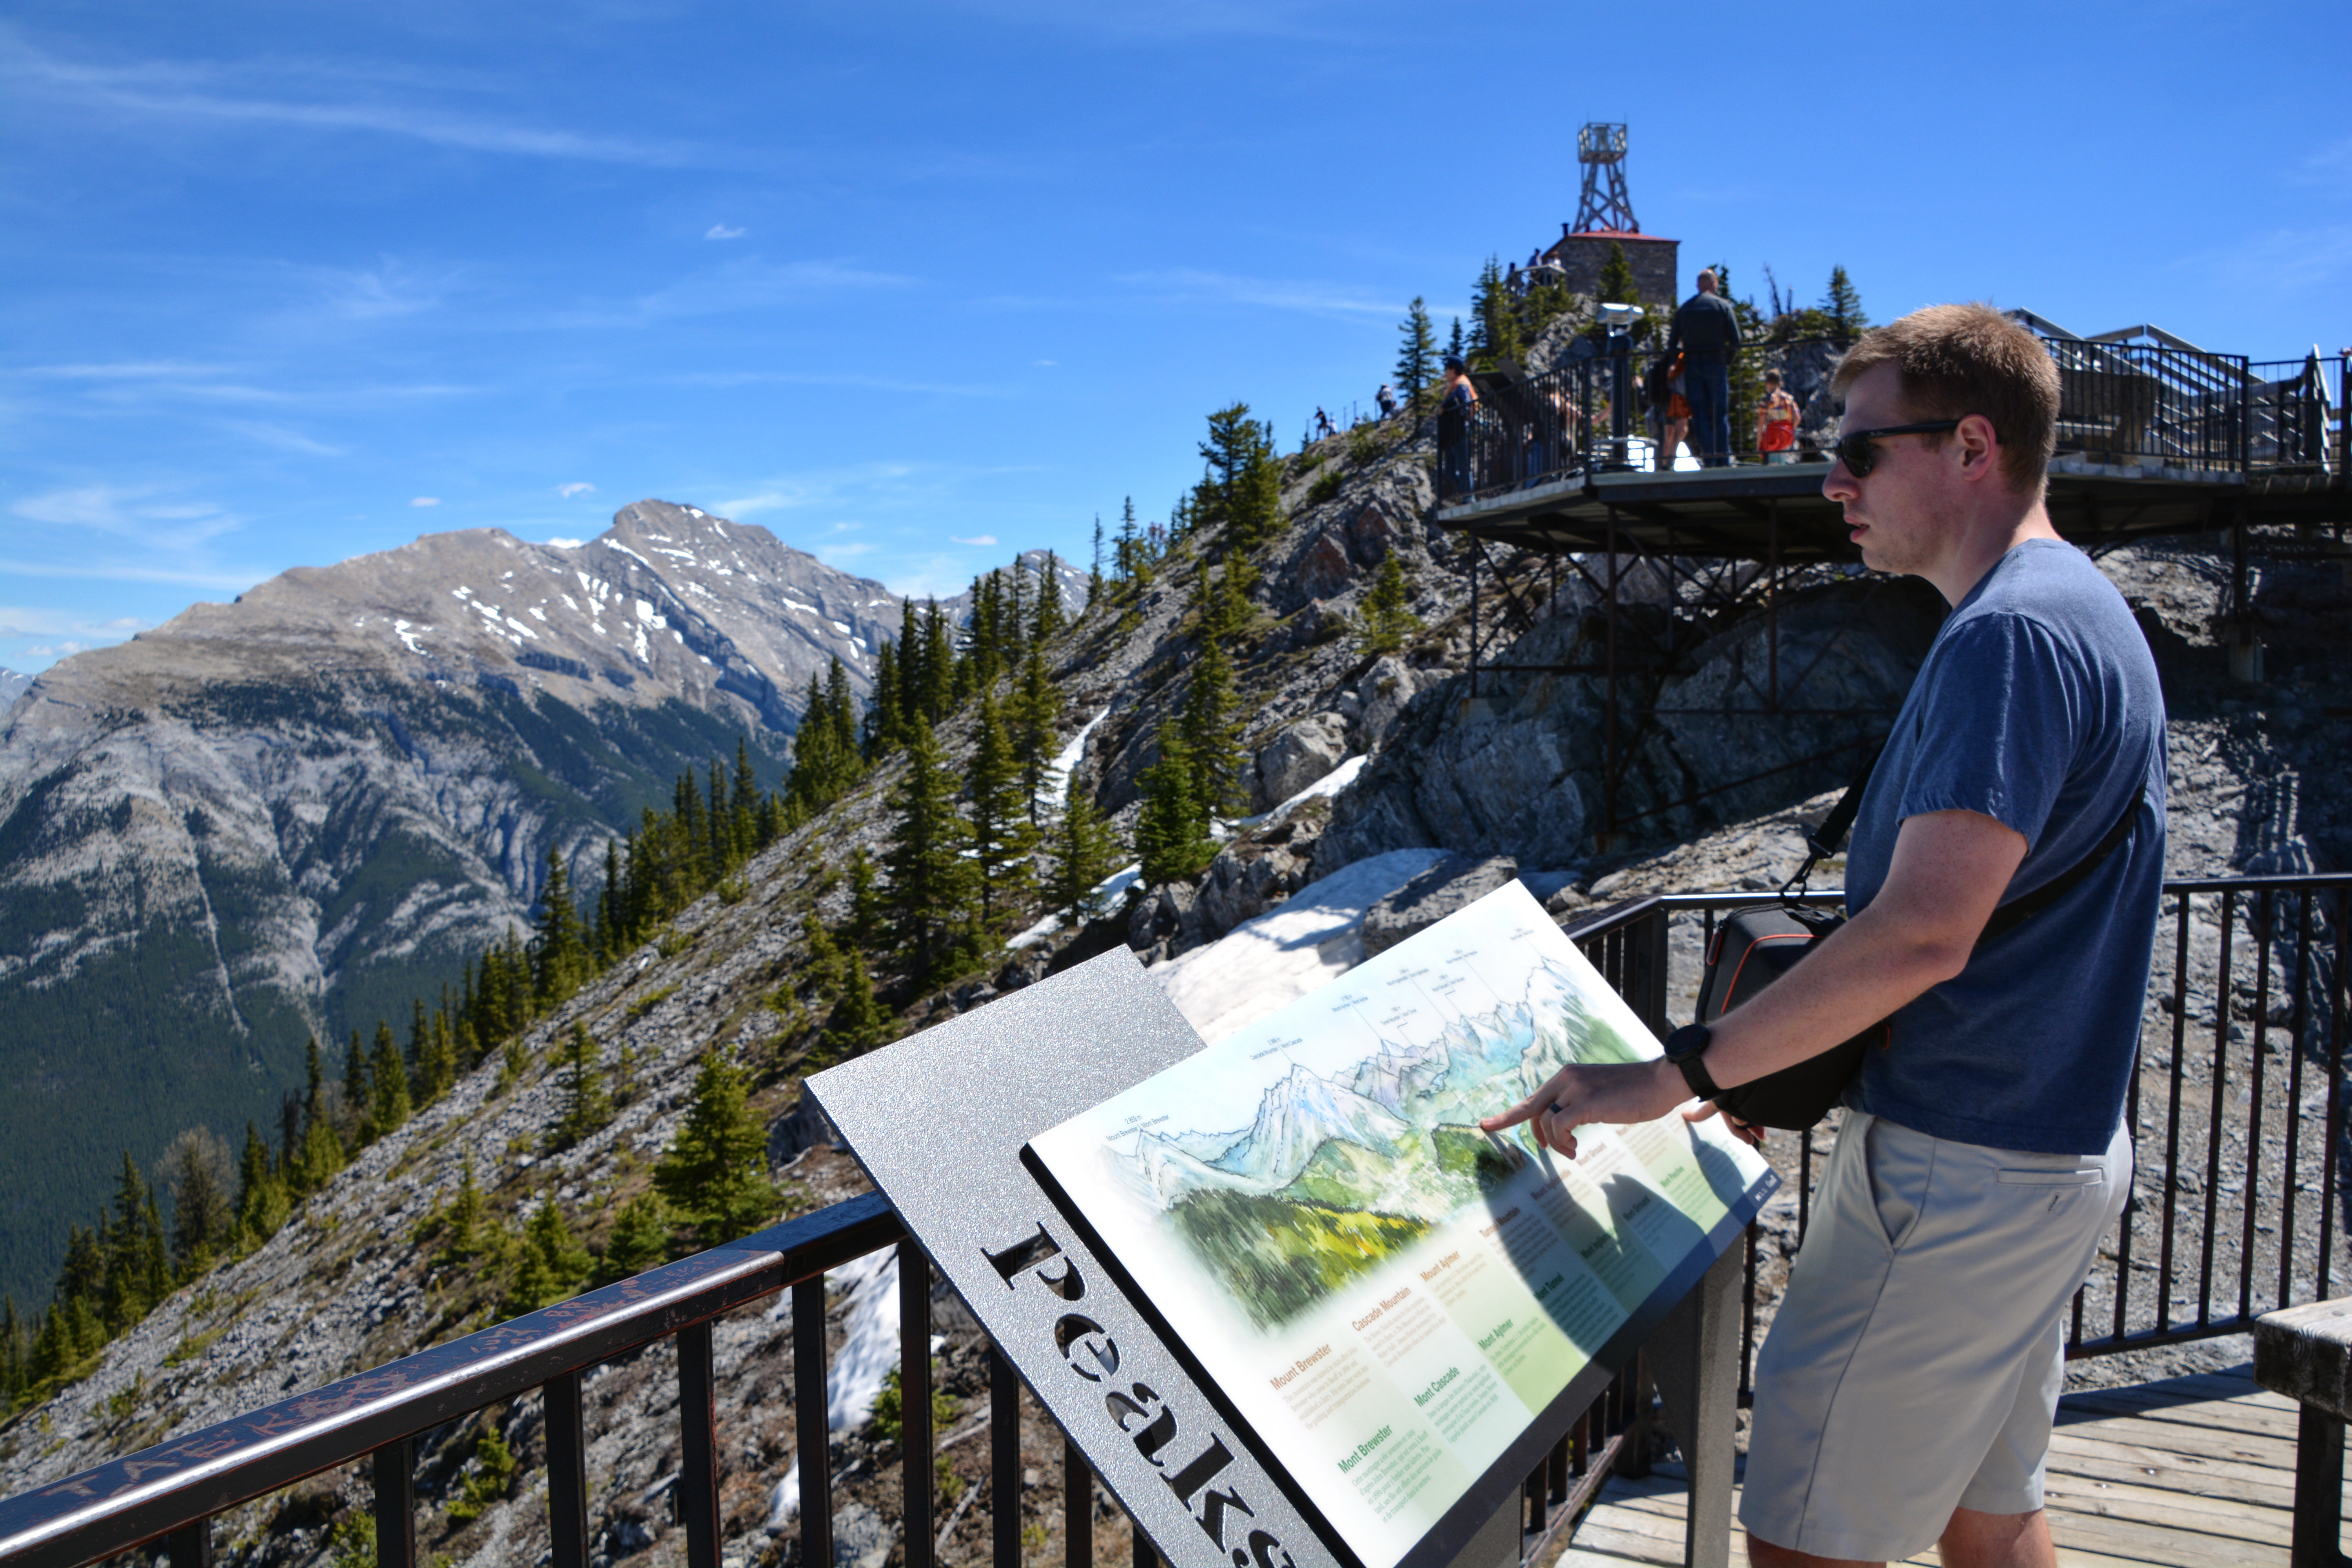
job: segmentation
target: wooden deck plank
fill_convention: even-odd
[[[2087,1390],[2067,1396],[2052,1447],[2047,1504],[2060,1563],[2073,1568],[2238,1568],[2284,1563],[2291,1531],[2295,1407],[2240,1374],[2220,1373],[2119,1388]],[[1666,1462],[1641,1480],[1612,1479],[1578,1526],[1554,1568],[1601,1568],[1611,1565],[1679,1563],[1687,1494],[1681,1466]],[[1746,1568],[1745,1537],[1735,1528],[1731,1562]],[[1936,1563],[1933,1549],[1914,1563]],[[2347,1521],[2345,1543],[2352,1551],[2352,1521]]]

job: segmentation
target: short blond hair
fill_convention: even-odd
[[[2061,386],[2057,364],[2039,339],[2021,325],[1982,303],[1929,306],[1864,334],[1838,362],[1832,389],[1842,397],[1859,376],[1885,363],[1896,365],[1906,421],[1981,416],[1990,423],[2000,447],[2000,471],[2013,491],[2042,494],[2054,447]],[[1941,436],[1930,436],[1928,445],[1940,445]]]

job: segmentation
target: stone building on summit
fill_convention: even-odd
[[[1671,308],[1679,300],[1678,241],[1643,233],[1632,208],[1623,170],[1628,138],[1624,123],[1586,123],[1578,135],[1578,156],[1582,176],[1579,213],[1573,224],[1563,224],[1563,237],[1542,256],[1562,268],[1567,288],[1579,294],[1594,295],[1612,245],[1622,247],[1644,304]]]

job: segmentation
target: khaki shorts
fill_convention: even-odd
[[[1832,1558],[1894,1560],[1917,1553],[1939,1539],[1957,1506],[1994,1514],[2029,1513],[2042,1507],[2043,1467],[2063,1374],[2063,1314],[2131,1190],[2130,1137],[2121,1129],[2102,1155],[2031,1154],[1936,1139],[1885,1121],[1848,1111],[1781,1306],[1755,1364],[1756,1403],[1739,1517],[1750,1533],[1777,1545]]]

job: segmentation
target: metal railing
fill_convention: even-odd
[[[2302,360],[2252,363],[2248,367],[2252,384],[2249,458],[2255,466],[2340,477],[2352,469],[2347,461],[2345,392],[2349,355],[2323,358],[2315,350]]]
[[[2344,409],[2347,356],[2270,362],[2167,345],[2044,338],[2062,378],[2056,446],[2060,458],[2137,468],[2154,466],[2213,473],[2289,472],[2340,476],[2347,470]],[[1449,405],[1439,415],[1437,493],[1442,503],[1583,476],[1694,466],[1701,433],[1684,430],[1679,458],[1664,449],[1670,392],[1662,383],[1663,346],[1633,347],[1621,339],[1618,348],[1521,377],[1481,376],[1481,399],[1469,409]],[[1780,368],[1801,412],[1825,383],[1839,346],[1828,340],[1746,344],[1733,358],[1729,376],[1729,460],[1758,464],[1754,422],[1765,369]],[[1794,460],[1821,462],[1821,431],[1800,428]]]
[[[2251,1331],[2255,1318],[2289,1303],[2325,1299],[2351,1268],[2336,1208],[2344,1200],[2347,973],[2352,973],[2352,874],[2168,881],[2150,987],[2151,1021],[2128,1089],[2126,1115],[2135,1132],[2135,1194],[2069,1314],[2068,1357],[2094,1357]],[[1670,978],[1678,971],[1692,978],[1721,911],[1768,900],[1771,895],[1713,893],[1643,898],[1577,921],[1567,928],[1649,1026],[1661,1034],[1677,1021]],[[1804,1235],[1822,1150],[1812,1131],[1769,1133],[1767,1150],[1796,1173],[1796,1236]],[[1759,1226],[1749,1231],[1740,1390],[1749,1396],[1757,1313],[1770,1297],[1759,1279]],[[1833,892],[1811,895],[1809,903],[1835,904]]]
[[[592,1368],[667,1337],[677,1342],[682,1462],[676,1497],[690,1568],[719,1568],[722,1546],[712,1322],[728,1313],[790,1289],[796,1450],[801,1470],[800,1564],[832,1563],[824,1273],[886,1247],[898,1247],[900,1344],[929,1343],[931,1269],[879,1194],[867,1194],[0,1501],[0,1560],[29,1568],[71,1568],[161,1541],[174,1568],[209,1568],[213,1516],[322,1472],[365,1460],[372,1469],[377,1568],[411,1568],[416,1561],[416,1440],[440,1425],[538,1389],[544,1398],[551,1568],[587,1568],[593,1552],[582,1378]],[[2336,1277],[2352,875],[2168,882],[2169,940],[2159,939],[2155,994],[2169,1016],[2169,1044],[2144,1048],[2126,1110],[2138,1134],[2139,1178],[2118,1239],[2074,1304],[2067,1352],[2085,1357],[2243,1331],[2272,1306],[2326,1297]],[[1744,893],[1646,897],[1569,922],[1567,931],[1654,1031],[1670,1027],[1676,946],[1705,945],[1719,911],[1759,900]],[[1612,1473],[1642,1474],[1649,1462],[1652,1401],[1638,1355],[1527,1479],[1524,1546],[1535,1556]],[[991,1353],[991,1489],[993,1568],[1020,1568],[1020,1389],[1009,1363]],[[902,1519],[934,1519],[930,1361],[902,1357]],[[1068,1568],[1092,1563],[1094,1486],[1082,1457],[1066,1443],[1064,1485]],[[1754,1226],[1747,1247],[1740,1394],[1748,1396],[1757,1317],[1767,1300]],[[1808,1218],[1816,1151],[1811,1132],[1795,1136],[1799,1234]],[[931,1530],[907,1529],[904,1568],[933,1568]],[[1137,1531],[1137,1568],[1157,1561]],[[2194,1273],[2193,1299],[2174,1293]]]

